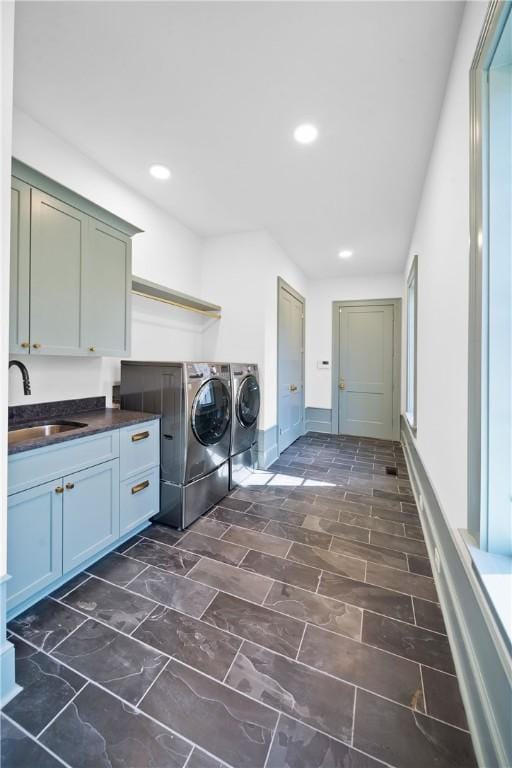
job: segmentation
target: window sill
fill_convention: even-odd
[[[478,548],[470,538],[465,536],[465,542],[471,558],[473,567],[510,651],[512,649],[512,557],[492,554]]]

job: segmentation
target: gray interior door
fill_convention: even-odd
[[[304,303],[281,283],[279,288],[278,361],[279,399],[279,452],[283,451],[302,434],[304,423],[304,392],[303,369],[304,343]]]
[[[344,434],[385,439],[393,439],[393,355],[394,309],[393,305],[370,305],[341,307],[339,314],[340,363],[338,388],[339,406],[339,432]]]

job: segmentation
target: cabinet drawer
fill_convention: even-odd
[[[12,454],[9,458],[8,473],[8,491],[9,495],[41,484],[58,477],[110,460],[119,456],[119,430],[115,430],[88,437],[83,437],[44,447],[16,454]]]
[[[120,499],[120,535],[122,535],[159,512],[159,467],[155,467],[148,472],[135,475],[121,484]]]
[[[142,472],[145,472],[160,464],[160,422],[155,420],[120,429],[120,475],[122,480]]]

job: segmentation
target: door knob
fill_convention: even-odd
[[[32,346],[34,349],[39,349],[41,348],[41,344],[39,343],[33,343]]]
[[[97,349],[93,346],[92,346],[90,347],[89,348],[89,352],[95,352],[96,350]]]
[[[25,349],[30,347],[30,343],[28,342],[22,342],[20,346],[24,349]]]
[[[66,489],[70,490],[74,488],[74,483],[70,482],[69,482],[67,483],[66,484]]]
[[[62,486],[58,486],[55,488],[55,492],[58,494],[60,494],[64,492],[64,488]]]
[[[338,386],[340,390],[344,390],[345,388],[345,381],[342,377],[339,382]]]
[[[296,385],[292,384],[289,387],[290,391],[293,392],[297,391],[298,387]]]

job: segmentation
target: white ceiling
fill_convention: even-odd
[[[266,228],[306,274],[318,277],[394,272],[403,268],[463,7],[456,2],[308,2],[20,2],[16,8],[15,99],[17,105],[202,235]],[[290,137],[295,126],[304,120],[316,123],[321,134],[315,146],[298,146]],[[168,163],[174,176],[170,182],[156,182],[147,173],[152,162]],[[355,251],[352,260],[340,261],[336,253],[344,247]]]

